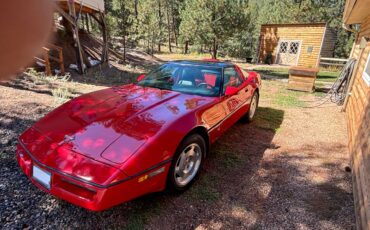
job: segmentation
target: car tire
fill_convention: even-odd
[[[249,123],[249,122],[253,121],[254,118],[258,107],[259,101],[259,96],[258,92],[254,92],[250,105],[250,106],[247,113],[244,115],[243,120]]]
[[[197,178],[202,167],[204,161],[206,150],[206,144],[204,139],[201,135],[197,134],[193,134],[188,136],[182,141],[178,147],[176,152],[174,155],[167,179],[167,187],[169,191],[175,192],[179,192],[184,191],[190,187],[194,182]]]

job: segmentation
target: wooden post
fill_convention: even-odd
[[[100,11],[101,24],[103,40],[103,50],[101,60],[102,63],[107,62],[108,62],[109,59],[108,54],[109,47],[108,46],[108,36],[106,26],[104,14],[101,12]]]
[[[65,73],[64,62],[62,49],[60,49],[58,50],[59,56],[60,63],[59,61],[61,73],[63,75],[65,75]]]
[[[51,76],[52,72],[51,74],[51,69],[49,57],[49,49],[45,47],[43,47],[43,54],[44,58],[45,70],[47,76]]]
[[[74,36],[75,43],[77,64],[79,69],[79,73],[82,74],[86,73],[85,72],[85,67],[83,61],[83,54],[81,45],[79,37],[79,30],[77,20],[78,20],[76,16],[76,11],[75,7],[74,0],[68,0],[69,13],[71,17],[75,20],[75,24],[73,25],[72,23],[72,25]]]

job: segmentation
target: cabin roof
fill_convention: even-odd
[[[324,27],[328,24],[324,22],[316,22],[314,23],[289,23],[273,24],[262,24],[261,27],[299,27],[316,26],[320,26]]]
[[[347,0],[346,3],[343,16],[343,20],[344,24],[350,25],[353,24],[357,24],[361,23],[364,19],[370,15],[369,7],[370,3],[370,0]]]
[[[104,0],[74,0],[74,1],[77,6],[81,6],[82,4],[82,11],[87,11],[91,12],[92,11],[99,12],[103,12],[105,11]],[[69,0],[56,0],[59,4],[66,5]]]

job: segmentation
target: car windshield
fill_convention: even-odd
[[[220,92],[222,69],[218,67],[210,67],[198,65],[189,65],[173,63],[167,63],[152,71],[145,76],[142,80],[138,82],[138,85],[146,87],[151,87],[175,91],[183,93],[200,95],[203,96],[218,96]]]

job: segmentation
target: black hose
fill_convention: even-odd
[[[348,92],[348,89],[351,77],[357,60],[353,58],[346,63],[346,64],[340,74],[340,75],[334,84],[329,92],[330,95],[331,93],[331,100],[332,102],[337,104],[338,105],[343,105],[345,99]]]
[[[352,58],[345,64],[339,76],[330,89],[327,93],[326,96],[316,102],[321,102],[321,103],[311,106],[307,106],[304,108],[311,108],[320,106],[324,104],[330,100],[332,102],[337,104],[338,105],[343,105],[345,99],[348,92],[349,85],[355,65],[357,61],[356,59]]]

